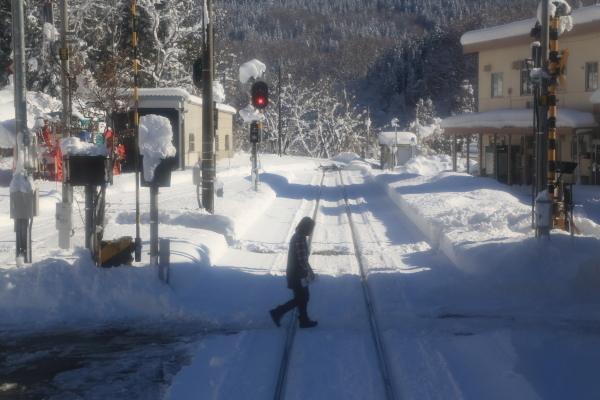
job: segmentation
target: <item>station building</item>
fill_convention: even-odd
[[[476,53],[478,57],[478,112],[448,117],[441,123],[445,135],[476,135],[478,141],[479,175],[491,177],[507,184],[531,184],[534,152],[534,102],[529,72],[531,68],[531,44],[536,40],[529,35],[538,19],[530,19],[501,26],[464,33],[461,39],[464,54]],[[600,95],[598,83],[598,68],[600,60],[600,4],[577,9],[572,11],[573,29],[559,36],[559,51],[568,49],[569,57],[563,72],[567,87],[557,89],[557,161],[578,162],[578,166],[574,173],[563,177],[564,182],[600,185]]]

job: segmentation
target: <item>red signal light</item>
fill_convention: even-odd
[[[253,83],[251,90],[252,102],[253,106],[259,109],[265,108],[268,104],[268,87],[266,83],[261,81]]]

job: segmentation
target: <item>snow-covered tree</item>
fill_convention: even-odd
[[[475,112],[475,106],[474,91],[472,86],[468,80],[464,80],[461,85],[457,93],[452,101],[449,111],[449,115],[454,115],[470,113]]]
[[[435,120],[436,112],[435,107],[432,100],[428,97],[425,101],[421,98],[417,103],[416,110],[415,114],[418,119],[419,123],[423,126],[432,124]]]

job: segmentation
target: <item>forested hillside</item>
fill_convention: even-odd
[[[267,65],[266,81],[270,84],[273,105],[267,109],[265,149],[274,148],[275,119],[279,65],[282,71],[283,124],[294,126],[294,132],[284,144],[291,151],[318,156],[331,156],[332,152],[358,149],[365,131],[364,118],[368,107],[376,130],[386,127],[393,118],[399,118],[402,129],[413,124],[419,103],[429,106],[428,115],[447,116],[455,103],[453,113],[457,113],[456,104],[464,102],[465,84],[476,85],[477,61],[475,55],[463,55],[459,39],[464,32],[534,17],[538,0],[269,0],[265,1],[215,0],[216,79],[224,83],[228,103],[239,109],[248,105],[249,86],[240,84],[237,75],[240,64],[256,58]],[[70,1],[71,27],[78,42],[72,46],[73,73],[82,101],[91,99],[107,111],[119,103],[119,88],[131,86],[130,0]],[[191,84],[190,72],[193,61],[200,53],[202,2],[198,0],[138,0],[140,56],[140,76],[144,87],[183,87],[198,94]],[[28,88],[58,96],[60,91],[58,75],[57,44],[44,37],[40,2],[27,0]],[[10,57],[10,0],[1,0],[0,63],[2,67],[0,86],[7,83],[6,66]],[[576,1],[574,7],[592,5],[596,0]],[[58,11],[55,4],[55,20],[58,25]]]

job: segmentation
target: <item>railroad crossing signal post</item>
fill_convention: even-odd
[[[547,148],[548,110],[548,83],[543,81],[541,85],[539,115],[541,127],[538,137],[537,156],[538,160],[537,177],[537,190],[538,194],[547,189],[547,174],[548,170],[547,159]],[[543,72],[548,72],[549,27],[549,0],[542,0],[542,7],[541,36],[541,67]],[[545,236],[549,236],[550,230],[552,226],[548,223],[548,217],[541,212],[543,211],[547,212],[546,200],[540,198],[539,203],[536,199],[536,233],[538,237]]]
[[[568,58],[568,51],[564,50],[561,55],[559,51],[558,42],[560,18],[570,15],[570,7],[565,4],[556,4],[556,10],[553,16],[549,14],[549,1],[544,0],[542,4],[541,39],[542,63],[542,86],[540,104],[540,120],[542,124],[538,157],[540,160],[537,179],[538,183],[538,193],[547,190],[547,197],[536,202],[536,212],[538,216],[537,230],[538,236],[546,235],[549,237],[550,230],[555,227],[564,229],[568,226],[573,229],[566,216],[568,212],[561,194],[561,181],[555,177],[557,173],[565,173],[571,167],[557,162],[556,140],[557,136],[557,88],[559,84],[566,90],[566,83],[562,75],[562,70]],[[550,207],[541,203],[549,202]]]

